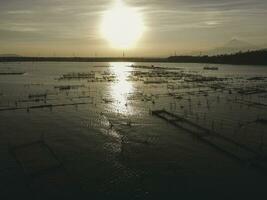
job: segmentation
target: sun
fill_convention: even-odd
[[[143,20],[141,15],[138,11],[133,8],[125,6],[120,0],[117,0],[115,6],[110,10],[104,13],[103,19],[101,27],[101,31],[104,38],[115,48],[122,48],[124,49],[133,47],[141,36],[144,30]]]

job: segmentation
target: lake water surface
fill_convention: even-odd
[[[266,195],[265,191],[267,166],[266,158],[267,154],[267,66],[208,65],[212,67],[218,67],[218,70],[204,70],[205,64],[130,63],[56,63],[50,62],[36,63],[26,62],[24,63],[0,63],[0,195],[12,197],[43,199],[51,197],[75,198],[87,196],[96,199],[168,199],[182,197],[186,198],[206,195],[212,198],[217,195],[224,197]],[[155,111],[165,111],[162,119]],[[175,119],[169,115],[174,113]],[[20,72],[23,74],[11,74]]]

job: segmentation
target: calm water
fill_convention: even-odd
[[[266,183],[265,175],[267,171],[265,160],[267,153],[267,133],[266,129],[267,107],[267,67],[249,66],[211,65],[220,68],[216,70],[204,70],[205,64],[127,63],[0,63],[0,72],[23,72],[23,75],[0,75],[0,186],[1,194],[9,196],[44,198],[57,196],[74,197],[86,195],[97,199],[153,199],[162,197],[188,197],[200,195],[212,195],[219,192],[226,197],[234,195],[246,195],[265,194],[264,187]],[[151,114],[154,110],[164,110],[178,115],[191,122],[238,143],[238,146],[229,145],[216,136],[209,137],[208,140],[229,152],[224,153],[200,140],[186,130],[177,127]],[[41,146],[38,142],[46,144]]]

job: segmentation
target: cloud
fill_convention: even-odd
[[[147,28],[147,32],[144,36],[140,45],[143,48],[142,44],[152,46],[156,42],[163,42],[158,45],[169,45],[170,49],[182,44],[191,43],[204,43],[208,46],[223,42],[235,36],[250,40],[251,38],[252,42],[260,42],[267,43],[267,29],[265,24],[265,20],[267,16],[267,0],[159,0],[124,0],[125,4],[135,7],[142,13]],[[112,6],[115,1],[109,0],[33,0],[0,0],[0,29],[1,39],[5,38],[9,42],[27,41],[29,40],[36,43],[68,42],[77,42],[78,44],[100,46],[104,44],[99,33],[99,26],[103,12]]]
[[[6,12],[7,14],[16,15],[22,15],[29,14],[33,14],[34,12],[30,10],[11,10]]]

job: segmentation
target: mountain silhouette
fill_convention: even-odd
[[[209,55],[213,55],[230,54],[240,52],[244,52],[254,50],[260,49],[261,48],[257,46],[249,43],[245,41],[237,39],[233,39],[231,40],[221,47],[216,48],[211,50],[206,53]]]

